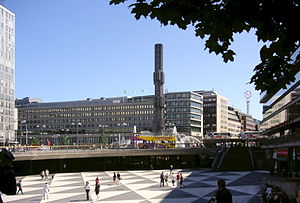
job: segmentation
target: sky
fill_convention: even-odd
[[[154,94],[153,76],[154,68],[154,44],[163,43],[165,81],[164,88],[169,92],[201,90],[213,90],[227,98],[229,105],[246,112],[246,100],[244,96],[245,91],[249,90],[253,93],[250,102],[250,113],[254,118],[262,119],[262,107],[259,103],[259,92],[255,90],[254,85],[249,83],[254,68],[259,62],[259,51],[262,45],[257,40],[254,31],[235,35],[232,49],[236,52],[235,61],[224,63],[220,55],[209,54],[208,50],[204,50],[205,41],[194,36],[194,29],[181,30],[175,26],[162,26],[158,21],[144,18],[136,21],[127,4],[109,5],[109,0],[7,0],[2,4],[16,14],[16,98],[26,97],[39,98],[46,102],[81,100],[89,98],[150,95]]]

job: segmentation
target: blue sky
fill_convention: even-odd
[[[252,75],[254,66],[259,63],[259,50],[262,45],[258,43],[253,31],[235,36],[235,41],[232,47],[237,55],[234,62],[224,63],[220,55],[210,54],[204,48],[204,40],[195,37],[193,29],[181,30],[174,26],[161,26],[158,21],[147,19],[136,20],[126,5],[110,6],[108,0],[6,0],[3,5],[16,14],[16,98],[28,97],[41,98],[44,102],[78,100],[92,98],[124,96],[123,90],[127,90],[127,96],[148,95],[154,93],[153,79],[154,63],[154,43],[160,43],[164,44],[164,67],[166,78],[165,87],[169,92],[199,90],[214,90],[218,93],[228,98],[230,105],[246,112],[246,102],[244,96],[246,90],[251,90],[250,113],[256,118],[261,119],[261,106],[259,102],[259,92],[255,91],[254,86],[248,84]]]

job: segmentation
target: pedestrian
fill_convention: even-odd
[[[176,179],[177,187],[179,187],[180,177],[179,171],[177,175],[176,174]]]
[[[169,174],[167,173],[165,173],[164,178],[166,186],[168,186],[168,182]]]
[[[230,191],[226,188],[226,185],[225,180],[221,179],[217,181],[217,185],[218,189],[216,193],[215,192],[215,196],[211,198],[208,202],[211,203],[209,202],[214,202],[216,199],[217,203],[230,203],[234,202],[232,200],[232,195]]]
[[[121,177],[118,171],[117,176],[117,180],[118,186],[120,183]]]
[[[113,182],[115,186],[116,184],[116,173],[114,171],[113,178]]]
[[[170,176],[170,178],[172,182],[172,186],[175,186],[175,177],[173,172]]]
[[[97,175],[97,178],[95,180],[96,184],[99,183],[99,179]]]
[[[164,186],[164,173],[163,171],[160,175],[160,187],[163,186]]]
[[[180,188],[184,188],[185,186],[183,184],[183,178],[182,173],[180,173],[180,177],[179,180],[180,184]]]
[[[100,185],[99,180],[97,183],[96,181],[95,187],[95,191],[97,198],[98,199],[99,199]]]
[[[42,181],[43,180],[45,175],[45,173],[43,169],[40,174],[41,176]]]
[[[43,197],[44,201],[46,198],[49,199],[49,193],[50,191],[48,183],[46,182],[44,186],[44,190],[43,188],[44,192]]]
[[[173,170],[173,165],[170,165],[170,176],[172,174]]]
[[[23,196],[22,186],[21,181],[20,179],[19,181],[16,185],[18,189],[17,193],[16,193],[17,195],[20,191]]]
[[[45,171],[45,179],[48,179],[49,175],[49,170],[47,168]]]
[[[88,201],[89,199],[90,186],[88,181],[86,181],[86,184],[84,188],[86,192],[86,195]]]

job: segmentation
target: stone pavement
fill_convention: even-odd
[[[157,202],[170,203],[207,202],[216,191],[216,184],[218,179],[225,179],[228,188],[231,192],[233,196],[233,201],[237,203],[252,202],[250,203],[259,202],[261,195],[260,189],[260,184],[269,174],[265,171],[231,172],[213,172],[207,169],[201,170],[184,170],[174,169],[173,173],[182,172],[184,179],[185,188],[178,188],[169,182],[169,186],[159,187],[160,178],[160,174],[163,170],[142,170],[120,171],[122,179],[120,185],[115,185],[112,180],[113,171],[72,173],[60,173],[54,174],[53,180],[41,180],[40,175],[33,175],[22,177],[18,177],[17,180],[22,179],[24,196],[20,194],[12,196],[3,195],[2,197],[5,203],[35,203],[39,202],[44,203],[49,202],[54,203],[77,202],[75,203],[86,202],[96,202],[111,203],[115,202],[138,203],[153,203]],[[50,192],[48,200],[42,200],[43,190],[43,186],[47,181],[50,185]],[[84,189],[85,181],[89,181],[91,186],[91,200],[87,201]],[[98,175],[101,187],[98,201],[94,191],[95,180]],[[165,170],[165,173],[170,171]]]

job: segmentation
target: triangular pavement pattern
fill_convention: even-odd
[[[216,188],[214,187],[207,187],[203,188],[185,188],[181,189],[181,190],[196,196],[198,197],[202,197],[213,192],[214,191],[216,191]]]
[[[174,190],[173,190],[169,193],[168,193],[161,195],[157,196],[151,199],[172,199],[176,198],[174,199],[181,198],[196,198],[198,197],[194,195],[183,191],[178,189]]]
[[[99,200],[101,200],[101,201],[105,199],[108,199],[115,196],[121,195],[129,192],[127,191],[116,191],[112,192],[108,191],[100,191],[99,196]]]
[[[120,195],[115,195],[112,197],[105,199],[103,200],[105,201],[109,200],[110,201],[128,200],[128,201],[135,200],[144,200],[144,198],[135,192],[131,191],[130,192],[124,193]]]
[[[33,195],[29,195],[25,194],[20,197],[19,195],[9,195],[11,196],[1,195],[1,196],[3,200],[3,202],[7,203],[10,202],[16,203],[31,202],[31,200],[35,199],[38,203],[42,198],[42,194],[41,193],[39,194]]]
[[[258,201],[261,193],[260,184],[262,179],[269,175],[267,172],[261,171],[225,172],[213,172],[210,170],[202,170],[198,171],[192,170],[173,170],[175,176],[179,172],[183,174],[185,187],[180,189],[172,185],[169,179],[169,186],[159,187],[159,176],[162,171],[169,173],[169,170],[148,170],[126,171],[120,171],[122,179],[120,185],[114,185],[112,179],[113,171],[102,171],[98,172],[94,171],[79,173],[63,173],[55,174],[53,180],[41,180],[40,175],[25,176],[17,177],[17,180],[22,179],[24,195],[18,195],[10,196],[2,195],[4,202],[13,203],[44,203],[48,202],[55,203],[74,202],[79,203],[84,202],[93,202],[110,203],[114,202],[125,203],[156,203],[160,202],[169,203],[175,203],[204,202],[208,200],[215,194],[217,187],[217,179],[226,179],[227,188],[232,192],[234,202],[247,202],[254,203]],[[45,182],[50,183],[50,189],[49,200],[42,200],[43,190]],[[91,190],[90,195],[92,199],[90,201],[86,201],[86,195],[84,189],[86,179],[90,182]],[[100,182],[100,192],[98,201],[94,191],[95,180],[98,175]]]

